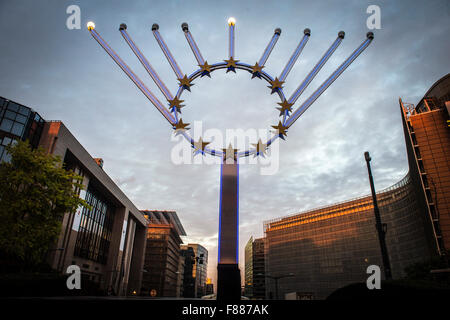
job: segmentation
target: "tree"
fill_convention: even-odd
[[[9,162],[0,163],[0,252],[3,257],[7,257],[9,261],[15,261],[24,267],[32,267],[43,263],[50,246],[54,244],[61,230],[61,223],[64,213],[75,211],[79,205],[87,206],[86,202],[78,197],[78,190],[83,188],[81,182],[83,178],[64,168],[60,157],[48,154],[41,148],[33,151],[27,142],[20,141],[12,145],[8,146],[7,150],[11,157]]]

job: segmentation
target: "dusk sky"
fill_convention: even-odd
[[[296,104],[296,108],[365,40],[367,31],[374,31],[374,41],[290,129],[287,138],[279,143],[279,169],[273,175],[262,175],[259,164],[240,165],[240,236],[240,269],[244,271],[244,247],[250,236],[262,238],[264,221],[370,194],[364,151],[370,151],[376,190],[381,190],[397,182],[407,174],[408,167],[398,99],[416,104],[433,83],[450,71],[450,1],[365,1],[361,0],[273,1],[262,0],[196,1],[19,1],[1,0],[0,5],[1,72],[0,95],[33,108],[46,120],[61,120],[92,156],[104,158],[104,169],[139,209],[175,210],[188,235],[183,242],[201,244],[209,250],[208,277],[215,279],[217,263],[217,249],[220,165],[202,164],[175,164],[170,157],[175,146],[170,125],[90,35],[85,25],[94,20],[98,32],[145,83],[161,102],[166,101],[118,31],[119,23],[127,23],[128,32],[174,95],[178,87],[175,75],[151,32],[152,23],[159,23],[160,32],[183,72],[189,75],[199,68],[179,25],[186,21],[205,60],[211,65],[228,58],[228,17],[236,17],[236,59],[252,65],[259,60],[276,27],[283,29],[281,35],[263,70],[274,77],[279,75],[301,39],[305,28],[311,28],[311,37],[284,84],[284,93],[289,97],[336,38],[339,31],[346,31],[345,39]],[[244,71],[234,73],[221,70],[195,81],[191,91],[182,93],[186,105],[182,110],[183,122],[203,121],[203,129],[268,129],[279,121],[278,97],[271,95],[266,83]],[[81,10],[81,29],[69,30],[66,26],[68,5],[78,5]],[[381,29],[369,30],[366,25],[368,5],[378,5],[381,10]],[[216,141],[218,148],[225,147],[228,141]]]

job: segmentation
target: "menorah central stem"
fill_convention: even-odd
[[[220,197],[219,212],[220,216],[219,225],[218,267],[217,290],[217,300],[239,300],[241,295],[241,279],[238,264],[238,239],[239,185],[239,170],[237,161],[232,159],[226,159],[221,166]]]

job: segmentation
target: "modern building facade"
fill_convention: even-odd
[[[98,283],[100,287],[111,294],[120,295],[125,295],[139,292],[141,286],[142,270],[144,258],[147,221],[136,207],[73,136],[62,122],[46,122],[39,145],[50,153],[61,156],[67,169],[72,170],[82,177],[85,190],[81,190],[80,195],[90,205],[91,209],[84,208],[74,213],[69,213],[64,216],[62,226],[62,231],[54,250],[51,251],[50,260],[52,267],[64,273],[68,265],[77,265],[81,267],[82,276]]]
[[[58,272],[65,274],[69,265],[76,265],[80,267],[83,279],[88,279],[97,284],[99,288],[112,294],[121,295],[131,294],[140,290],[144,255],[147,221],[141,213],[69,131],[61,121],[46,121],[30,108],[0,97],[1,112],[0,137],[2,144],[0,148],[2,160],[9,160],[2,147],[14,140],[28,140],[33,148],[41,147],[50,154],[59,155],[63,160],[65,168],[74,171],[83,178],[84,190],[79,190],[80,196],[89,203],[92,209],[80,208],[75,213],[67,213],[63,216],[61,233],[53,248],[50,248],[47,260],[50,266]]]
[[[214,294],[214,286],[212,282],[211,278],[207,278],[206,284],[206,288],[205,295],[210,295]]]
[[[253,246],[253,299],[265,299],[265,281],[266,277],[265,264],[265,238],[254,239]]]
[[[206,294],[207,269],[208,261],[208,250],[199,244],[193,244],[181,245],[181,250],[188,250],[188,248],[192,248],[194,255],[194,261],[192,267],[192,280],[194,284],[194,293],[193,297],[200,298]],[[191,297],[192,292],[190,287],[189,292],[185,293],[185,297]],[[191,283],[188,280],[188,285]],[[191,277],[186,277],[188,279]]]
[[[423,191],[428,214],[432,222],[433,235],[440,254],[445,254],[450,248],[450,128],[448,123],[450,110],[450,74],[447,75],[435,83],[416,106],[399,100],[405,135],[410,170],[415,172],[417,183]]]
[[[273,277],[294,273],[293,277],[279,279],[278,284],[279,296],[283,297],[287,293],[295,292],[313,294],[315,299],[323,299],[337,289],[351,283],[365,281],[367,277],[366,269],[370,265],[383,265],[376,231],[372,197],[367,196],[361,198],[266,222],[264,227],[266,235],[266,274]],[[386,239],[390,258],[393,279],[403,276],[404,268],[416,262],[431,258],[435,252],[430,247],[428,236],[429,232],[425,226],[429,223],[423,215],[424,209],[417,200],[418,195],[408,174],[403,180],[388,189],[377,194],[379,208],[382,221],[387,224],[387,235]],[[276,291],[274,279],[266,278],[267,297],[273,297]]]
[[[6,146],[10,144],[14,140],[28,140],[33,149],[34,148],[38,147],[45,121],[39,114],[30,108],[4,98],[0,96],[0,161],[7,160],[9,159],[9,155],[4,150]]]
[[[180,256],[178,267],[177,276],[176,293],[176,297],[184,297],[184,278],[185,262],[185,258],[184,260],[182,256]]]
[[[149,221],[144,266],[141,295],[147,295],[159,297],[176,297],[182,294],[181,288],[183,283],[181,277],[184,267],[184,262],[180,262],[182,259],[180,247],[182,241],[181,237],[186,235],[185,231],[175,211],[143,210],[142,212]]]
[[[382,222],[386,224],[387,230],[386,238],[393,279],[404,277],[405,268],[417,262],[424,261],[441,254],[448,254],[450,223],[449,209],[450,205],[450,130],[447,126],[450,91],[450,77],[447,75],[434,84],[417,106],[400,102],[410,172],[400,181],[391,187],[376,193]],[[298,296],[307,295],[317,299],[324,299],[335,290],[351,283],[366,281],[368,265],[383,265],[376,231],[372,196],[365,196],[360,198],[269,221],[264,223],[265,239],[266,281],[266,297],[271,298],[277,290],[275,281],[270,278],[293,274],[293,276],[278,279],[279,296],[295,292]]]
[[[181,245],[181,255],[184,260],[183,281],[183,292],[182,296],[186,298],[196,298],[195,291],[195,286],[196,282],[193,276],[193,271],[195,264],[195,254],[193,248],[186,245]]]
[[[247,297],[252,297],[253,295],[253,237],[251,236],[246,245],[244,251],[244,281],[245,288],[244,295]]]
[[[257,239],[253,239],[251,236],[246,245],[245,250],[245,296],[254,299],[265,299],[265,263],[264,242],[264,238]]]

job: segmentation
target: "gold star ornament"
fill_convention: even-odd
[[[229,60],[223,60],[228,64],[226,65],[227,69],[227,74],[230,71],[236,72],[235,71],[236,66],[237,68],[236,63],[240,61],[238,60],[234,60],[233,56],[232,58],[231,56]]]
[[[176,108],[177,112],[180,112],[181,114],[181,108],[185,106],[180,103],[184,102],[184,100],[179,100],[178,97],[175,97],[175,98],[171,100],[169,98],[168,101],[170,106],[169,109],[172,110],[174,109],[172,108]]]
[[[201,137],[200,137],[198,141],[196,143],[194,140],[193,146],[195,150],[196,150],[194,155],[200,153],[204,154],[204,150],[206,146],[207,145],[211,143],[209,142],[204,142]]]
[[[182,119],[180,118],[178,122],[173,127],[175,131],[176,134],[180,133],[180,131],[188,130],[191,128],[188,128],[189,124],[190,123],[183,123]]]
[[[266,154],[267,150],[267,144],[262,143],[261,139],[259,139],[257,144],[251,144],[256,148],[256,152],[255,157],[258,155],[264,156]]]
[[[280,81],[276,76],[275,80],[271,81],[269,81],[271,85],[272,86],[267,86],[272,90],[271,94],[272,94],[278,90],[282,88],[282,83],[283,85],[284,81]]]
[[[238,149],[233,149],[231,143],[230,143],[227,149],[222,149],[223,153],[223,159],[226,160],[229,158],[231,158],[236,161],[237,159],[237,153]]]
[[[273,126],[271,127],[277,130],[276,131],[280,138],[282,138],[284,141],[284,136],[288,135],[287,134],[288,127],[284,126],[281,122],[280,120],[278,124],[279,125]]]
[[[259,65],[256,61],[256,63],[252,68],[252,80],[255,77],[261,78],[262,67],[263,68],[265,67],[263,66],[259,66]]]
[[[284,115],[287,110],[288,113],[292,111],[292,109],[293,103],[288,103],[287,100],[282,101],[284,102],[278,103],[276,103],[282,107],[280,108],[275,108],[278,109],[280,112],[280,116]]]
[[[202,77],[206,75],[209,77],[210,77],[211,67],[212,66],[208,64],[206,60],[205,62],[202,66],[201,64],[197,65],[201,68],[202,75],[201,75]]]
[[[179,86],[181,86],[185,89],[189,91],[190,91],[190,87],[194,85],[195,84],[191,84],[191,81],[193,81],[186,76],[185,74],[183,78],[178,78],[179,84]]]

